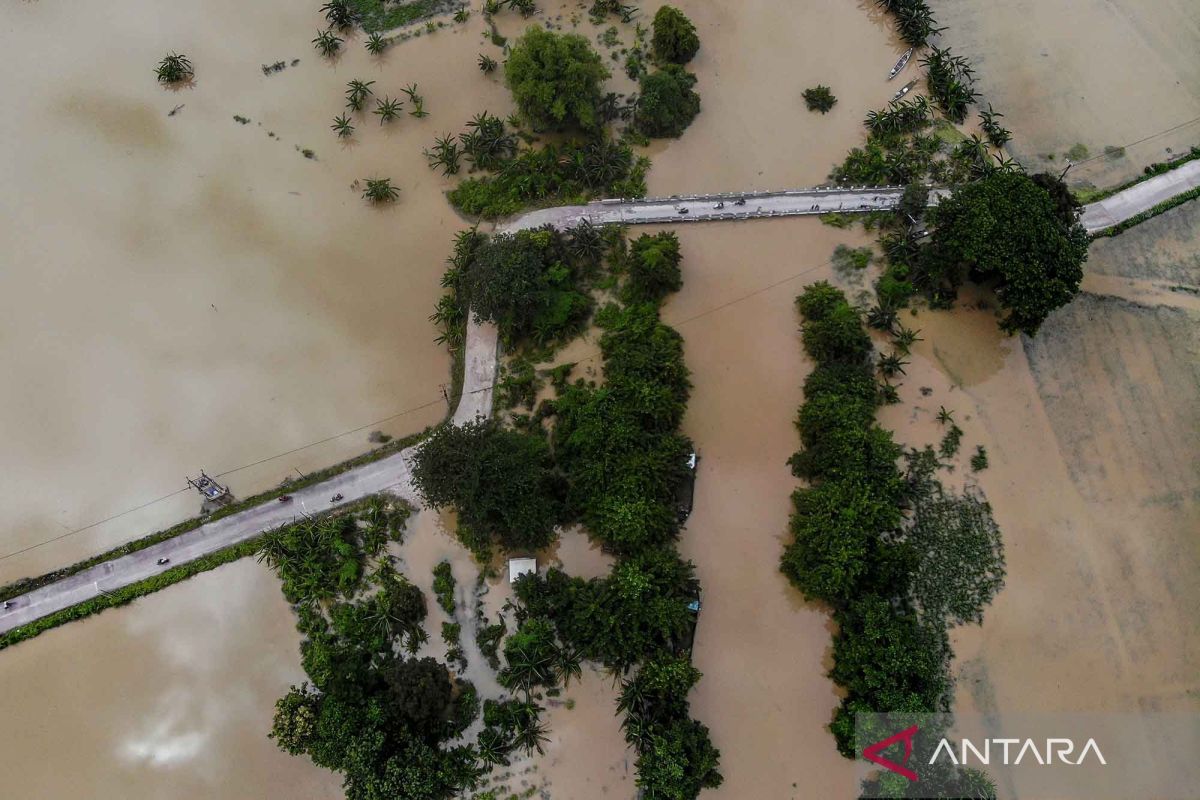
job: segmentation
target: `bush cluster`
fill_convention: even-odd
[[[428,637],[422,627],[427,611],[423,593],[397,573],[381,546],[340,528],[315,529],[310,521],[286,527],[264,540],[260,552],[281,578],[289,600],[295,604],[302,640],[300,656],[309,682],[292,688],[277,702],[271,735],[280,748],[293,755],[307,755],[318,766],[342,773],[347,798],[389,797],[412,800],[450,797],[475,783],[480,773],[474,746],[448,744],[462,734],[478,713],[478,699],[469,682],[453,680],[445,665],[431,658],[406,658],[401,651],[415,652]],[[379,511],[388,511],[384,499],[376,498],[336,518],[355,528],[377,528]]]

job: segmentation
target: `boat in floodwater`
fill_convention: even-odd
[[[910,47],[900,58],[895,64],[890,71],[887,80],[891,80],[904,69],[913,55],[914,49]]]
[[[891,102],[895,102],[899,100],[909,93],[917,83],[917,79],[913,79],[893,95]]]

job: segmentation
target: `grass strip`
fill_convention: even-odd
[[[358,15],[363,29],[368,32],[385,31],[404,26],[447,10],[455,4],[446,0],[412,0],[411,2],[389,3],[384,0],[349,0],[349,4]]]
[[[286,480],[279,486],[235,502],[210,514],[192,518],[166,529],[126,543],[66,567],[32,578],[21,578],[0,588],[0,600],[7,600],[45,586],[107,561],[130,554],[197,529],[203,525],[235,514],[273,499],[281,493],[298,491],[359,466],[387,457],[419,441],[427,435],[432,428],[390,442],[351,459],[306,475],[302,478]],[[461,358],[455,366],[461,394]]]
[[[1147,210],[1125,220],[1111,227],[1098,232],[1092,235],[1092,241],[1101,238],[1107,238],[1116,236],[1137,225],[1187,202],[1200,197],[1200,187],[1197,187],[1160,203]]]

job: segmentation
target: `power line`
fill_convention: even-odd
[[[1190,120],[1149,135],[1133,142],[1121,145],[1122,148],[1132,147],[1189,126],[1200,121],[1200,116]],[[1091,162],[1099,159],[1108,157],[1106,153],[1102,153],[1073,163],[1079,165]]]
[[[386,417],[246,464],[216,473],[213,477],[224,477],[343,437],[396,419],[405,415],[434,406],[445,400],[431,401],[411,407]],[[87,531],[189,491],[188,487],[183,488],[117,513],[100,520],[0,556],[0,562],[50,544]],[[782,286],[808,274],[832,266],[832,259],[821,264],[808,268],[714,307],[680,320],[667,323],[682,326]],[[472,390],[472,394],[493,389],[497,384],[494,380],[491,384]],[[590,360],[600,353],[598,348],[578,361]]]

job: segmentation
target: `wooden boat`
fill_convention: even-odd
[[[909,93],[917,83],[917,79],[914,79],[905,85],[897,92],[892,96],[891,102],[895,102],[899,100]]]
[[[892,68],[888,76],[889,81],[902,71],[906,66],[914,52],[914,48],[910,47],[900,58]]]

